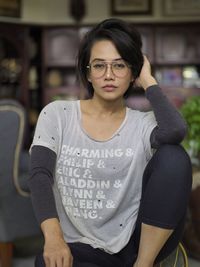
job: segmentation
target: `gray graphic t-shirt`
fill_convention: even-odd
[[[126,108],[126,116],[120,128],[115,132],[111,138],[105,141],[98,141],[91,138],[82,128],[81,121],[80,101],[56,101],[49,104],[41,111],[36,128],[32,146],[37,145],[45,146],[54,151],[57,155],[57,159],[55,171],[54,193],[60,221],[66,242],[80,242],[89,244],[95,248],[99,248],[103,249],[109,253],[116,253],[122,249],[128,242],[134,230],[136,220],[140,203],[143,171],[153,152],[150,143],[150,135],[153,129],[157,124],[153,112],[142,112],[133,110]]]

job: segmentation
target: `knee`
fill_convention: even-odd
[[[40,254],[36,255],[35,262],[34,266],[37,267],[45,267],[46,266],[44,260],[42,251]]]
[[[181,145],[175,145],[165,144],[158,148],[157,150],[155,154],[155,155],[159,161],[159,162],[163,162],[177,167],[183,168],[184,167],[189,169],[187,170],[191,170],[191,161],[189,156],[185,150]]]
[[[176,181],[180,180],[181,183],[185,183],[189,186],[191,186],[192,180],[192,168],[191,161],[189,156],[185,150],[181,145],[172,145],[167,144],[163,145],[156,151],[155,156],[155,161],[158,168],[160,167],[160,171],[162,168],[162,171],[172,175]]]

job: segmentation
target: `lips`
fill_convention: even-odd
[[[117,87],[111,84],[108,84],[102,87],[105,91],[110,92],[114,91]]]

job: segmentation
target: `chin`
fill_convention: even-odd
[[[108,93],[110,94],[105,94],[102,96],[100,97],[106,101],[115,101],[120,99],[123,98],[123,95],[117,95],[113,93]]]

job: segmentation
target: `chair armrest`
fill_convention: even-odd
[[[29,174],[29,170],[30,156],[28,151],[25,150],[21,152],[19,164],[19,168],[18,179],[19,185],[22,190],[26,192],[30,192],[28,185]]]

